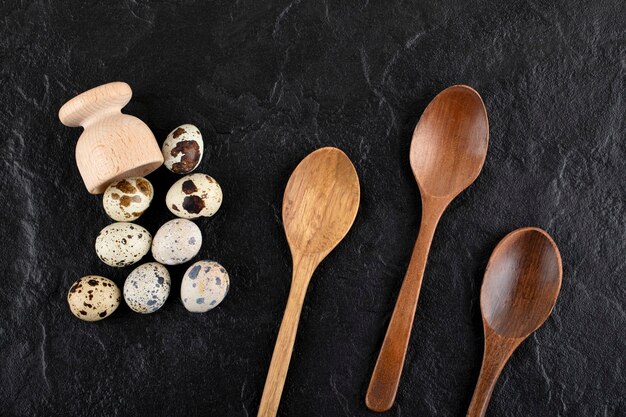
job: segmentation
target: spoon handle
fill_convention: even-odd
[[[291,288],[287,304],[278,335],[265,384],[257,417],[276,417],[293,349],[302,307],[309,281],[316,265],[306,261],[298,260],[294,259],[294,268]]]
[[[485,326],[485,345],[483,359],[480,372],[475,390],[466,417],[484,417],[495,385],[504,366],[517,346],[521,343],[522,339],[512,338],[505,338],[497,335],[489,328]]]
[[[422,222],[407,271],[376,363],[370,382],[366,396],[366,405],[371,411],[384,412],[391,408],[395,399],[409,341],[419,294],[429,251],[437,224],[447,204],[434,200],[423,200]],[[427,204],[427,201],[432,201],[439,204]]]

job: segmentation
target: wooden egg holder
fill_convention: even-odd
[[[59,112],[59,118],[64,125],[71,127],[83,127],[84,131],[77,142],[76,149],[76,160],[78,168],[87,189],[92,194],[102,194],[109,184],[120,179],[136,176],[145,176],[163,164],[163,155],[153,134],[146,124],[136,117],[121,113],[121,109],[129,102],[132,96],[132,90],[128,84],[121,82],[112,82],[89,90],[75,97],[62,106]]]

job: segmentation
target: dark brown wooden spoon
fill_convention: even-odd
[[[495,384],[504,366],[515,349],[529,336],[542,325],[552,311],[561,287],[562,277],[562,262],[558,248],[550,236],[543,230],[536,228],[522,228],[509,233],[495,248],[487,266],[482,286],[480,299],[485,337],[484,355],[477,385],[467,415],[469,417],[484,417]]]
[[[486,110],[479,94],[469,86],[458,85],[447,88],[434,98],[423,113],[414,131],[410,152],[410,162],[422,197],[422,222],[412,255],[366,395],[366,404],[369,409],[380,412],[390,409],[395,399],[407,349],[426,263],[433,236],[440,217],[451,201],[477,178],[481,170],[487,153],[489,130]]]

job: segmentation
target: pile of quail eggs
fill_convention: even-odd
[[[133,270],[124,281],[123,294],[112,280],[96,275],[83,276],[71,286],[67,298],[71,312],[77,317],[86,321],[98,321],[112,314],[120,304],[122,295],[127,305],[135,312],[144,314],[153,313],[163,306],[169,296],[171,285],[170,275],[165,265],[179,265],[190,261],[199,253],[202,243],[202,234],[199,227],[191,220],[201,217],[212,217],[219,209],[222,202],[222,191],[217,181],[210,176],[202,173],[190,173],[198,167],[204,152],[204,143],[199,129],[190,123],[175,128],[167,137],[163,145],[164,165],[173,173],[185,175],[171,186],[166,196],[166,206],[177,218],[164,223],[153,237],[145,228],[132,222],[140,217],[150,205],[154,194],[153,186],[147,179],[139,177],[126,178],[110,184],[103,196],[104,211],[116,222],[105,227],[96,238],[95,246],[96,254],[103,263],[113,267],[125,267],[135,264],[151,251],[155,262],[144,263]],[[181,287],[181,298],[186,309],[191,312],[205,312],[212,309],[222,302],[229,290],[229,275],[219,263],[207,260],[200,260],[189,266],[183,277]]]

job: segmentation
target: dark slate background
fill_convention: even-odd
[[[290,256],[281,225],[281,199],[289,175],[303,157],[320,146],[339,146],[352,158],[361,179],[362,202],[353,230],[317,270],[308,293],[279,413],[283,416],[373,416],[364,407],[364,395],[419,226],[421,200],[407,158],[412,131],[427,103],[442,89],[456,83],[468,83],[482,94],[489,114],[491,138],[486,164],[478,180],[449,207],[436,232],[396,405],[387,416],[465,416],[480,366],[483,339],[479,303],[481,277],[492,248],[509,230],[530,225],[546,228],[559,245],[564,261],[563,288],[552,317],[514,353],[495,389],[487,416],[626,416],[625,181],[626,2],[621,1],[512,1],[508,2],[406,1],[321,2],[291,1],[54,2],[38,0],[0,2],[0,130],[2,134],[0,328],[0,415],[128,416],[255,416],[290,284]],[[92,245],[99,230],[111,222],[102,210],[100,197],[87,194],[74,163],[74,147],[81,130],[63,127],[56,117],[60,105],[81,91],[112,80],[128,81],[135,93],[126,111],[145,120],[161,142],[176,125],[194,122],[204,134],[209,153],[198,169],[215,177],[224,188],[224,205],[214,218],[199,220],[205,241],[200,256],[221,262],[231,274],[232,290],[222,305],[205,315],[188,314],[178,297],[183,267],[172,268],[173,291],[163,310],[144,317],[122,305],[113,316],[97,324],[79,321],[69,313],[65,296],[71,283],[85,274],[101,274],[121,284],[132,268],[114,269],[99,262]],[[151,209],[138,221],[153,233],[170,217],[163,198],[176,177],[163,168],[148,177],[158,190]]]

